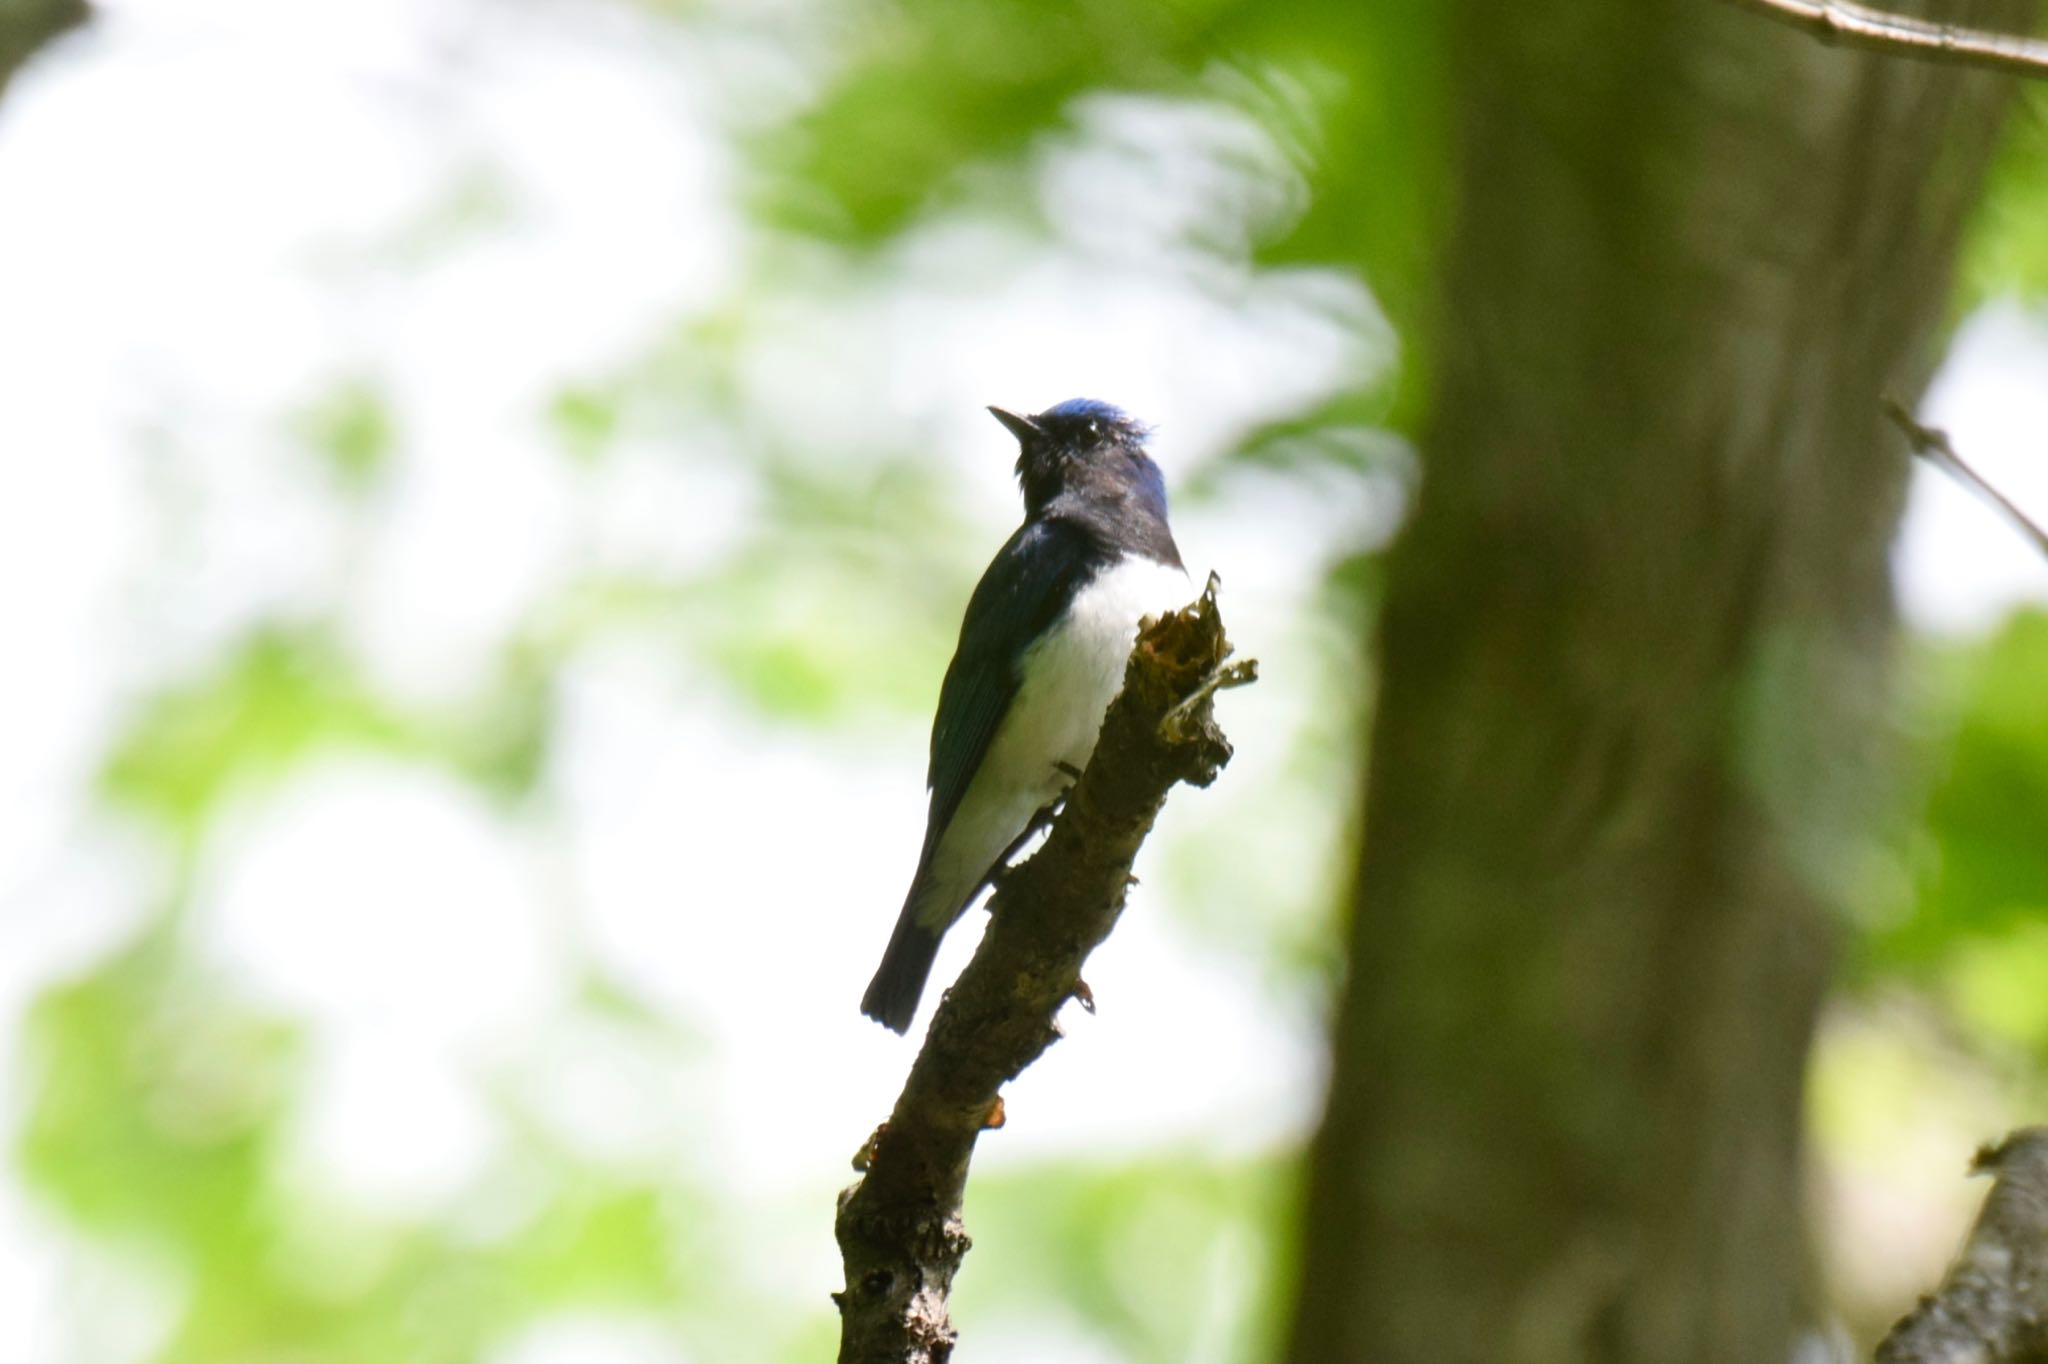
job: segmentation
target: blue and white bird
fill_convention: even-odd
[[[993,877],[1040,811],[1055,803],[1092,754],[1107,706],[1118,691],[1141,618],[1185,606],[1193,593],[1168,525],[1164,477],[1145,449],[1148,429],[1111,404],[1074,398],[1030,417],[992,406],[989,410],[1021,443],[1016,468],[1025,503],[1025,520],[991,562],[969,600],[954,658],[944,677],[931,739],[928,822],[917,868],[887,949],[862,1001],[863,1013],[902,1034],[913,1018],[942,936]]]

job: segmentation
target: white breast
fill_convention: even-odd
[[[1127,558],[1100,573],[1077,593],[1061,622],[1028,651],[1021,667],[1022,686],[991,751],[999,744],[1014,750],[1022,779],[1030,762],[1046,766],[1059,761],[1080,769],[1092,753],[1104,712],[1119,689],[1141,619],[1187,605],[1194,595],[1185,572],[1147,559]],[[1040,787],[1056,795],[1068,781],[1054,768],[1050,776],[1041,776]]]
[[[1091,756],[1107,706],[1119,690],[1141,618],[1188,606],[1195,596],[1185,571],[1133,556],[1103,571],[1078,591],[1064,617],[1023,656],[1021,685],[929,866],[918,919],[941,929],[958,915],[982,877],[1038,810],[1059,796],[1071,780],[1058,769],[1061,762],[1080,770]]]

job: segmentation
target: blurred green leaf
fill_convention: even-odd
[[[2048,293],[2048,94],[2031,85],[2022,91],[1966,240],[1959,272],[1961,284],[1955,306],[1960,313],[1992,297],[2015,293],[2035,299]]]
[[[850,59],[823,100],[794,123],[762,139],[756,152],[777,173],[765,211],[769,218],[854,245],[876,245],[956,195],[963,171],[1020,155],[1036,137],[1061,125],[1069,101],[1087,90],[1186,84],[1188,63],[1229,0],[1182,0],[1172,3],[997,0],[968,7],[920,0],[899,7],[856,7],[843,16]]]
[[[1308,182],[1310,202],[1257,252],[1261,263],[1334,265],[1359,271],[1409,346],[1392,410],[1396,425],[1408,426],[1420,410],[1430,279],[1447,212],[1449,184],[1448,11],[1417,0],[1374,6],[1333,6],[1313,0],[1185,0],[1181,3],[943,5],[926,1],[863,11],[847,26],[845,63],[821,99],[794,121],[760,138],[754,149],[767,184],[765,218],[850,247],[879,247],[934,214],[970,203],[1036,217],[1016,173],[1040,138],[1069,129],[1075,100],[1101,91],[1229,100],[1259,121]]]
[[[163,924],[80,980],[46,992],[29,1013],[27,1036],[34,1077],[16,1153],[23,1174],[85,1234],[159,1251],[178,1274],[176,1318],[155,1364],[215,1364],[228,1359],[287,1358],[346,1364],[467,1364],[530,1321],[578,1307],[632,1308],[674,1317],[688,1289],[704,1323],[676,1322],[679,1339],[724,1331],[723,1311],[746,1293],[721,1267],[700,1201],[681,1185],[662,1186],[564,1154],[507,1111],[500,1158],[482,1168],[458,1208],[374,1213],[317,1184],[318,1171],[285,1157],[312,1049],[301,1027],[254,1009],[191,964]]]
[[[1428,354],[1429,292],[1447,218],[1451,176],[1449,7],[1412,0],[1380,5],[1336,6],[1296,0],[1257,11],[1270,29],[1260,49],[1287,86],[1267,104],[1269,127],[1298,129],[1294,140],[1310,171],[1313,198],[1310,210],[1290,233],[1263,253],[1269,261],[1349,264],[1358,269],[1402,339],[1404,351],[1394,422],[1403,429],[1412,424],[1424,387],[1418,364]]]
[[[390,467],[396,446],[396,422],[385,397],[378,388],[366,380],[356,379],[343,383],[303,415],[300,422],[303,435],[345,492],[359,494],[374,486]]]
[[[499,795],[517,795],[537,778],[546,752],[554,656],[533,643],[516,643],[481,693],[434,715],[409,714],[375,693],[328,630],[320,625],[277,623],[258,628],[234,646],[212,670],[170,685],[139,704],[115,739],[100,772],[100,788],[111,801],[152,816],[179,836],[194,836],[224,797],[240,788],[275,781],[314,753],[351,748],[380,749],[441,763]]]
[[[595,1187],[585,1191],[570,1186],[541,1219],[528,1229],[515,1244],[510,1270],[512,1291],[518,1300],[538,1307],[549,1303],[622,1301],[658,1303],[667,1300],[675,1289],[669,1270],[670,1236],[660,1191],[647,1186]]]
[[[1179,495],[1196,502],[1216,497],[1225,480],[1241,468],[1254,468],[1292,475],[1334,470],[1348,476],[1403,472],[1413,459],[1413,448],[1380,424],[1390,415],[1391,397],[1361,386],[1348,388],[1309,410],[1284,415],[1246,434],[1225,453],[1195,469],[1184,482]]]
[[[2026,1044],[2048,1058],[2048,931],[2048,655],[2048,611],[2017,612],[1997,635],[1981,645],[1936,655],[1925,663],[1940,685],[1928,688],[1934,713],[1922,721],[1934,777],[1911,857],[1910,910],[1872,927],[1856,945],[1855,974],[1865,985],[1887,980],[1908,979],[1950,1001],[1950,1012],[1988,1041]]]
[[[968,594],[993,542],[969,532],[948,496],[947,479],[927,461],[904,459],[838,466],[767,453],[760,468],[764,505],[758,532],[714,570],[678,590],[679,617],[706,658],[716,664],[741,698],[775,719],[813,724],[834,722],[875,707],[928,715]]]
[[[115,743],[101,773],[102,788],[113,801],[147,812],[177,830],[191,832],[236,782],[274,778],[318,745],[391,745],[403,739],[404,723],[358,682],[335,643],[319,629],[279,625],[260,630],[244,640],[211,672],[174,685],[143,702]]]
[[[1956,1014],[1979,1036],[2027,1048],[2039,1056],[2048,1056],[2048,911],[2034,921],[2015,924],[2009,932],[1993,938],[1966,939],[1955,944],[1942,970],[1942,992]]]
[[[293,1026],[228,1002],[212,983],[177,969],[162,938],[153,935],[82,981],[47,992],[32,1008],[26,1034],[38,1081],[18,1147],[23,1170],[80,1224],[101,1232],[148,1233],[176,1243],[208,1265],[230,1263],[258,1234],[250,1203],[284,1098],[300,1069],[300,1040]]]
[[[593,463],[603,455],[616,434],[620,418],[618,395],[587,387],[573,386],[561,390],[550,405],[548,417],[553,434],[567,452],[581,463]]]
[[[956,1289],[955,1314],[994,1329],[1008,1313],[1029,1316],[1056,1302],[1120,1349],[1126,1358],[1151,1364],[1267,1359],[1277,1342],[1282,1299],[1277,1283],[1288,1271],[1280,1248],[1288,1235],[1286,1208],[1294,1176],[1291,1166],[1276,1160],[1224,1161],[1183,1154],[1164,1154],[1122,1164],[1059,1163],[1014,1170],[978,1169],[967,1207],[977,1245]]]
[[[1890,940],[1890,951],[1907,956],[1938,950],[1957,934],[2006,931],[2048,915],[2048,681],[2048,612],[2021,611],[1969,663],[1944,770],[1933,787],[1924,831],[1930,843],[1918,877],[1919,913]]]

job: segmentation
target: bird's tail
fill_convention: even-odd
[[[907,1033],[938,950],[941,934],[917,921],[917,887],[913,887],[900,915],[879,966],[862,999],[862,1013],[900,1034]]]

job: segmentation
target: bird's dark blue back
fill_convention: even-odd
[[[949,824],[1019,687],[1021,656],[1071,601],[1077,590],[1110,556],[1085,526],[1060,517],[1028,521],[1004,545],[973,593],[965,614],[958,649],[945,675],[932,735],[928,779],[931,795],[923,857]]]

